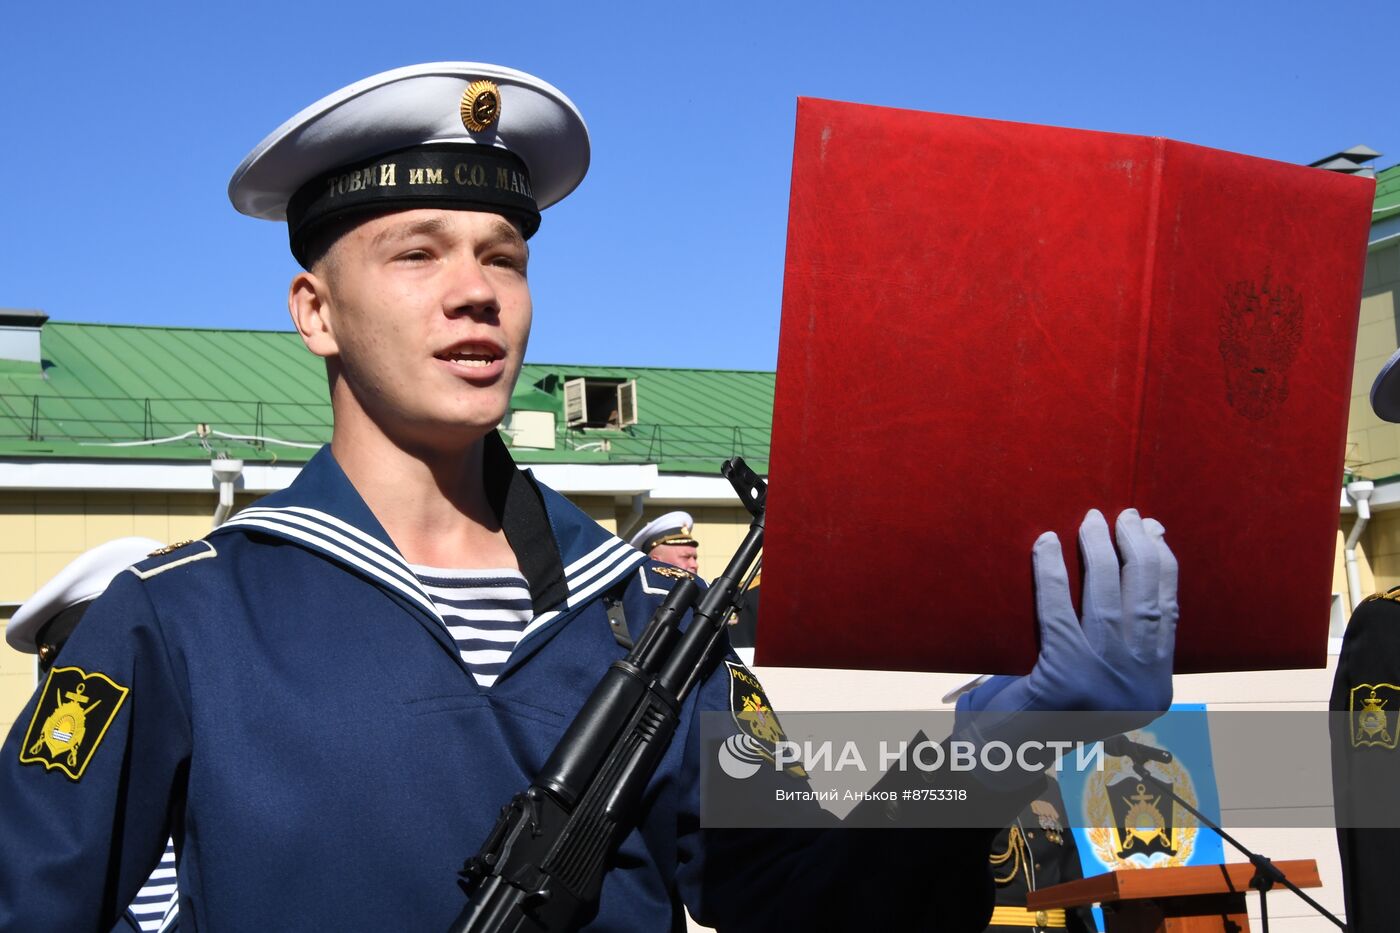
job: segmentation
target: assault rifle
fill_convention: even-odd
[[[681,704],[712,662],[715,649],[762,549],[767,485],[737,456],[720,468],[753,517],[748,533],[724,571],[703,593],[693,576],[678,582],[661,605],[627,657],[612,664],[563,736],[534,782],[505,806],[479,854],[467,861],[461,874],[470,902],[450,928],[451,933],[565,933],[586,921],[595,907],[605,872],[619,844],[638,823],[643,792],[676,731]],[[684,614],[693,609],[693,620],[683,633],[679,626]]]

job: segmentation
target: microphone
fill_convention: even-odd
[[[1120,734],[1103,740],[1104,749],[1107,754],[1117,757],[1128,757],[1136,761],[1154,761],[1162,763],[1172,763],[1173,755],[1169,751],[1131,741],[1124,734]]]

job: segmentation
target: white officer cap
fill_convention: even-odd
[[[698,541],[692,536],[694,522],[690,514],[683,511],[672,511],[659,517],[646,525],[633,535],[629,543],[644,552],[649,552],[654,548],[661,545],[698,546]]]
[[[1400,423],[1400,350],[1397,350],[1383,366],[1373,383],[1370,394],[1371,405],[1377,416],[1388,422]]]
[[[124,537],[107,542],[80,555],[61,570],[20,606],[6,627],[5,637],[9,645],[17,650],[31,654],[38,652],[37,637],[44,626],[65,610],[99,597],[119,573],[163,546],[160,541],[142,537]]]
[[[327,223],[387,211],[431,207],[482,210],[504,214],[520,221],[527,239],[539,226],[539,211],[561,200],[581,182],[589,165],[589,133],[577,108],[560,90],[532,75],[495,65],[469,62],[441,62],[409,66],[374,75],[333,93],[298,113],[258,144],[233,173],[227,192],[236,209],[255,218],[287,221],[293,254],[305,265],[310,236]]]

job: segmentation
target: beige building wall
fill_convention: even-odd
[[[36,675],[35,657],[9,649],[8,645],[0,641],[0,736],[7,735],[12,724],[33,691]],[[14,611],[13,606],[0,607],[0,621],[7,625]]]
[[[1369,401],[1370,386],[1381,366],[1397,347],[1397,297],[1400,293],[1400,241],[1373,250],[1368,254],[1363,288],[1347,442],[1346,465],[1359,477],[1374,479],[1400,474],[1400,426],[1383,422],[1372,412]]]
[[[1359,563],[1362,569],[1362,587],[1367,593],[1382,592],[1400,584],[1400,510],[1391,509],[1374,513],[1363,534],[1358,551]],[[1367,567],[1371,572],[1372,580],[1368,590],[1366,575]]]

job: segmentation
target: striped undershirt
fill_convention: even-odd
[[[433,602],[457,645],[460,655],[479,685],[488,688],[494,684],[525,628],[533,617],[532,603],[526,579],[518,571],[510,569],[458,570],[409,565]]]
[[[175,851],[172,839],[166,845],[158,866],[138,893],[128,909],[131,919],[142,933],[153,933],[171,929],[178,914],[178,896]]]

